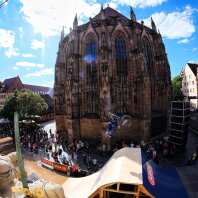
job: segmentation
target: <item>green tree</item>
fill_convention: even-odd
[[[3,82],[0,81],[0,93],[2,91],[3,87]]]
[[[36,94],[30,91],[23,90],[21,91],[16,91],[12,96],[8,97],[2,110],[1,111],[1,116],[2,116],[9,119],[9,120],[13,121],[14,112],[17,111],[19,114],[20,119],[24,119],[24,118],[36,115],[41,115],[46,109],[47,111],[48,106],[43,98],[38,94]]]
[[[182,84],[182,77],[179,75],[178,75],[172,79],[172,90],[173,100],[183,100],[184,97],[182,91],[181,92]]]

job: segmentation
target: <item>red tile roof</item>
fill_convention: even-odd
[[[23,89],[30,90],[30,91],[42,94],[50,94],[50,93],[52,90],[52,88],[41,86],[25,84],[23,84],[19,77],[20,76],[17,76],[12,78],[6,79],[5,79],[3,83],[4,87],[4,90],[7,91],[12,91],[16,89],[20,90]]]
[[[17,76],[12,78],[6,79],[5,79],[3,83],[4,87],[5,90],[8,91],[13,91],[15,89],[21,89],[23,88],[23,84],[19,77],[20,76]]]

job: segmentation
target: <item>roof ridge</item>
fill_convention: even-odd
[[[113,14],[124,18],[128,20],[130,20],[130,19],[115,9],[112,8],[108,6],[109,7],[107,7],[103,9],[101,9],[99,13],[93,17],[93,19],[97,19],[103,12],[104,14],[105,15],[110,17],[114,17],[110,15],[113,13],[108,13],[107,14],[108,10],[112,12],[112,11],[115,13]]]
[[[39,85],[35,85],[27,84],[23,83],[23,85],[29,86],[40,87],[47,88],[51,89],[51,87],[43,86]]]

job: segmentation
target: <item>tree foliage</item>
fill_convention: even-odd
[[[183,100],[184,97],[182,91],[181,92],[182,86],[182,77],[179,75],[175,77],[172,79],[172,86],[173,100]]]
[[[13,119],[14,113],[16,110],[19,114],[20,119],[36,115],[41,115],[48,107],[44,99],[38,94],[36,94],[30,91],[23,90],[21,91],[16,91],[12,96],[8,97],[2,110],[1,111],[1,116],[7,118],[12,121]]]
[[[3,87],[3,82],[0,81],[0,93],[2,91]]]

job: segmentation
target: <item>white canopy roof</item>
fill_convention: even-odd
[[[135,185],[143,184],[142,175],[142,168],[141,149],[139,148],[124,148],[122,149],[117,151],[104,166],[104,167],[97,172],[89,176],[80,178],[70,178],[63,184],[64,194],[65,192],[65,197],[70,198],[76,198],[78,197],[83,198],[87,198],[95,192],[96,190],[105,185],[116,183],[134,184]]]

